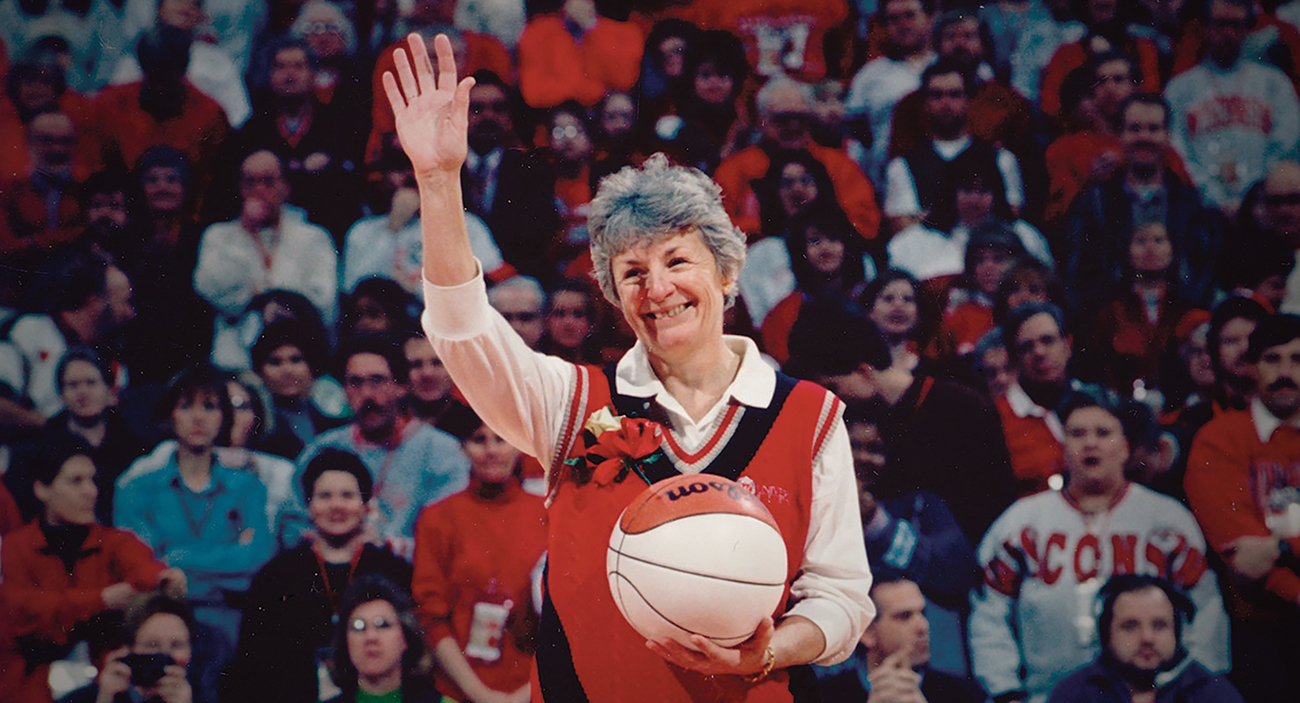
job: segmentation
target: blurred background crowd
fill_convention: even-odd
[[[532,347],[583,364],[616,361],[634,339],[590,278],[586,209],[601,178],[659,152],[711,175],[750,247],[727,332],[753,337],[774,367],[827,385],[845,400],[881,617],[851,662],[822,676],[826,700],[1041,701],[1076,667],[1120,656],[1108,629],[1125,593],[1103,588],[1112,575],[1148,575],[1167,585],[1180,640],[1162,675],[1193,659],[1256,702],[1291,699],[1300,682],[1300,330],[1300,161],[1300,1],[1228,0],[0,0],[0,611],[0,692],[16,701],[48,701],[78,686],[126,692],[113,666],[146,630],[135,601],[160,590],[182,600],[189,695],[198,700],[322,701],[368,677],[365,661],[333,661],[350,641],[401,619],[408,655],[422,642],[441,693],[460,700],[524,700],[546,531],[539,464],[510,447],[469,411],[420,331],[420,202],[380,80],[408,32],[449,35],[462,76],[473,76],[463,188],[470,236],[496,308]],[[389,579],[352,607],[389,603],[376,621],[339,619],[346,589],[367,572]],[[424,671],[402,657],[405,692]],[[179,687],[139,685],[173,703]],[[963,684],[938,690],[940,673]]]

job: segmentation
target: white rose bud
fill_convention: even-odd
[[[590,415],[584,426],[584,430],[590,431],[594,435],[598,437],[606,431],[616,431],[621,429],[621,416],[615,416],[608,406],[604,406]]]

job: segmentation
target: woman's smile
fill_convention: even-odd
[[[655,312],[647,313],[647,317],[653,320],[661,320],[675,317],[690,307],[691,303],[684,303],[663,312]]]

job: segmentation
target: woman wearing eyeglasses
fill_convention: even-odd
[[[335,646],[335,678],[343,692],[327,703],[456,703],[439,693],[430,676],[431,660],[424,636],[413,613],[410,598],[390,581],[380,575],[367,575],[354,580],[343,596],[340,623]]]

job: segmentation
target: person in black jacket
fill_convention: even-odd
[[[1121,287],[1128,254],[1128,234],[1144,224],[1156,222],[1164,224],[1174,251],[1179,254],[1170,271],[1175,292],[1193,303],[1204,304],[1209,300],[1220,243],[1219,220],[1202,202],[1195,188],[1167,166],[1169,110],[1162,97],[1140,94],[1129,98],[1120,112],[1120,137],[1124,150],[1124,164],[1114,174],[1083,191],[1073,202],[1064,227],[1063,252],[1057,252],[1072,307],[1075,311]]]
[[[996,411],[977,393],[957,383],[926,375],[921,367],[911,369],[893,361],[881,332],[860,310],[828,297],[805,303],[791,332],[789,374],[821,383],[847,402],[873,403],[886,411],[879,429],[889,453],[891,469],[872,490],[877,499],[888,500],[925,490],[946,500],[969,543],[976,544],[999,514],[1017,498],[1016,484]],[[936,433],[943,434],[943,441],[935,441]]]
[[[126,615],[125,632],[127,644],[109,654],[95,681],[64,696],[58,703],[135,703],[139,701],[151,701],[161,703],[191,703],[194,692],[187,673],[192,656],[191,636],[197,627],[187,603],[166,595],[156,594],[131,603]]]
[[[926,601],[917,584],[900,577],[876,579],[870,594],[878,609],[877,617],[867,629],[856,652],[845,663],[818,670],[818,685],[822,700],[843,703],[983,703],[989,697],[972,679],[955,676],[928,668],[930,660],[930,625],[925,613]]]
[[[304,543],[273,558],[254,578],[248,592],[238,651],[230,670],[230,685],[221,698],[231,701],[263,700],[278,703],[314,703],[322,693],[318,686],[320,669],[331,659],[334,630],[341,616],[342,595],[352,582],[368,574],[381,574],[404,592],[410,592],[411,565],[385,548],[373,545],[374,532],[365,525],[373,478],[358,456],[342,449],[324,449],[309,462],[301,480],[313,531]]]
[[[1112,577],[1099,594],[1101,606],[1097,623],[1103,651],[1095,661],[1078,669],[1060,681],[1049,696],[1048,703],[1128,703],[1146,700],[1162,703],[1242,703],[1241,694],[1222,676],[1213,674],[1189,655],[1182,642],[1183,627],[1196,611],[1193,602],[1170,582],[1155,576],[1126,574]]]

